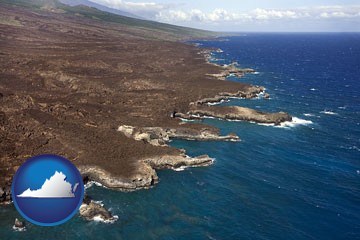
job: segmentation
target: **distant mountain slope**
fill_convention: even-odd
[[[57,0],[0,0],[0,4],[4,4],[29,8],[33,11],[47,11],[62,14],[69,14],[78,17],[82,17],[105,23],[115,23],[127,28],[130,31],[134,31],[141,32],[142,37],[175,41],[193,39],[213,37],[218,35],[218,33],[202,30],[178,26],[152,21],[133,18],[119,15],[99,10],[93,7],[81,5],[75,6],[71,6],[64,4]]]
[[[123,11],[112,8],[110,8],[100,4],[86,0],[58,0],[62,3],[72,6],[82,5],[96,8],[97,9],[102,11],[111,13],[123,16],[135,18],[140,19],[146,20],[145,19],[139,16]]]

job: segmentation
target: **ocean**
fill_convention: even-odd
[[[112,191],[95,185],[87,190],[90,196],[104,203],[120,219],[113,224],[83,221],[78,215],[59,227],[39,227],[28,223],[26,232],[15,232],[12,228],[14,218],[19,216],[13,206],[0,206],[0,239],[197,239],[360,239],[360,34],[350,33],[303,34],[259,34],[254,33],[213,41],[197,41],[203,47],[214,47],[224,50],[212,54],[212,61],[219,64],[229,64],[236,61],[243,67],[250,67],[258,72],[239,79],[230,76],[229,80],[265,86],[272,99],[234,100],[220,104],[244,106],[270,112],[285,111],[295,117],[294,123],[279,127],[268,126],[245,122],[232,122],[208,119],[204,123],[216,126],[225,134],[233,132],[241,136],[242,142],[217,142],[173,141],[170,145],[186,149],[189,155],[207,154],[217,159],[213,165],[208,167],[190,168],[177,172],[169,170],[157,171],[161,182],[152,189],[127,193]]]

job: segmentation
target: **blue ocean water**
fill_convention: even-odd
[[[222,104],[245,106],[267,111],[285,111],[296,117],[297,125],[280,128],[243,122],[228,122],[209,119],[203,122],[219,127],[223,133],[235,132],[242,138],[242,142],[203,142],[173,141],[171,145],[186,149],[190,155],[208,154],[216,159],[215,164],[209,167],[187,169],[179,173],[169,170],[159,171],[160,182],[155,188],[129,193],[115,192],[95,186],[87,191],[96,200],[101,200],[115,214],[119,216],[119,220],[113,224],[86,222],[77,216],[61,226],[49,228],[39,227],[29,224],[26,232],[14,232],[11,228],[15,217],[20,217],[12,206],[0,207],[0,239],[62,239],[287,239],[360,239],[360,34],[344,34],[250,34],[229,38],[223,41],[201,41],[202,47],[217,47],[223,49],[223,53],[213,53],[214,61],[220,64],[228,64],[236,60],[243,67],[252,67],[259,72],[240,79],[232,78],[228,80],[244,82],[265,86],[271,96],[271,100],[234,100]]]

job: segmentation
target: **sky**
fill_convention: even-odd
[[[195,0],[191,1],[179,0],[89,0],[112,8],[129,12],[148,19],[166,23],[209,30],[232,32],[247,32],[251,31],[258,32],[360,32],[360,0],[302,0],[298,1],[292,0]]]

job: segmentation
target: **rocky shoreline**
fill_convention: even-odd
[[[136,172],[127,178],[122,178],[118,176],[114,175],[98,166],[82,165],[78,166],[79,170],[84,177],[92,181],[99,183],[103,186],[110,189],[124,191],[133,191],[141,189],[147,189],[153,186],[159,182],[159,179],[156,172],[156,169],[177,169],[183,167],[191,167],[210,166],[215,160],[207,155],[204,155],[196,157],[189,157],[183,153],[178,155],[168,155],[140,160]]]
[[[219,73],[217,74],[209,74],[207,75],[212,76],[217,78],[220,80],[226,80],[228,77],[233,76],[240,78],[247,74],[253,73],[257,73],[256,72],[254,69],[248,68],[238,68],[237,65],[238,65],[237,63],[233,63],[229,65],[224,65],[220,66],[224,69]]]
[[[232,133],[224,136],[220,136],[218,132],[213,129],[208,128],[196,129],[192,129],[184,127],[171,128],[153,127],[136,127],[123,125],[118,128],[118,131],[123,133],[126,137],[132,138],[138,141],[144,141],[155,146],[167,146],[167,143],[172,139],[179,139],[199,141],[240,141],[240,138],[236,134]],[[175,114],[175,117],[179,116],[179,114]]]
[[[268,94],[265,97],[265,88],[261,86],[250,86],[250,87],[245,90],[247,91],[238,91],[234,93],[228,92],[222,92],[213,97],[201,99],[191,103],[190,102],[190,106],[197,105],[202,105],[206,104],[210,105],[222,102],[233,98],[242,99],[251,99],[259,97],[262,94],[264,94],[263,98],[267,98]]]
[[[132,191],[140,189],[147,189],[160,181],[156,173],[156,169],[175,169],[187,167],[210,166],[215,160],[206,155],[195,157],[190,157],[186,155],[185,150],[180,150],[175,154],[159,155],[137,160],[136,169],[132,174],[126,177],[117,176],[104,169],[99,166],[92,164],[76,164],[82,174],[87,180],[95,181],[107,188],[124,191]],[[263,123],[279,125],[281,123],[292,119],[290,115],[284,112],[272,113],[266,113],[247,108],[234,106],[228,107],[212,106],[223,101],[228,101],[233,98],[252,99],[261,96],[265,99],[269,98],[267,93],[265,96],[265,88],[260,86],[249,86],[244,90],[240,90],[234,93],[228,92],[221,92],[213,97],[203,98],[189,104],[189,109],[186,113],[176,112],[172,113],[172,118],[179,118],[187,120],[200,120],[204,118],[215,118],[223,120],[242,121],[250,121],[258,123]],[[138,141],[158,147],[168,147],[168,143],[173,139],[181,139],[197,141],[231,141],[235,142],[240,141],[240,137],[233,133],[227,135],[221,136],[215,128],[190,128],[187,123],[186,126],[170,127],[139,127],[127,125],[122,125],[118,127],[117,131],[129,138]],[[234,74],[239,77],[244,74],[255,72],[251,69],[244,70],[236,68],[234,63],[224,69],[219,75],[211,74],[215,77],[222,80],[230,74]],[[0,188],[0,203],[11,203],[11,191],[10,187]],[[89,207],[96,208],[93,204],[83,205],[83,211],[87,212]],[[207,59],[206,53],[203,58]]]
[[[21,15],[21,26],[0,25],[2,33],[0,55],[0,106],[0,204],[11,203],[11,180],[17,169],[29,157],[46,153],[58,154],[71,160],[79,169],[86,180],[98,182],[111,189],[126,191],[149,188],[158,183],[157,169],[175,169],[211,165],[215,160],[208,155],[189,157],[184,150],[169,147],[170,139],[183,139],[197,141],[240,141],[240,137],[235,134],[220,135],[217,128],[197,122],[186,122],[182,120],[200,120],[209,116],[224,120],[239,120],[278,124],[292,119],[287,113],[264,113],[240,107],[225,107],[212,105],[235,98],[270,98],[263,87],[223,80],[230,76],[240,77],[246,74],[255,73],[254,69],[239,68],[237,63],[221,66],[209,62],[210,53],[219,49],[206,50],[183,43],[154,39],[151,31],[139,30],[86,18],[71,17],[65,14],[38,11],[35,15],[31,9],[9,5],[0,9],[0,13],[14,18]],[[88,212],[89,206],[84,206],[83,212]],[[91,209],[97,207],[89,203]]]
[[[287,113],[283,112],[271,113],[263,112],[248,108],[241,107],[235,106],[221,107],[215,106],[217,107],[211,107],[206,106],[202,107],[199,107],[195,109],[191,110],[186,114],[182,114],[182,118],[188,119],[199,118],[216,118],[221,120],[236,121],[245,121],[266,124],[270,124],[279,125],[284,122],[292,121],[292,117]]]
[[[159,179],[156,173],[156,169],[175,169],[185,167],[210,166],[215,160],[206,155],[195,157],[190,157],[186,155],[185,150],[180,150],[176,154],[168,155],[159,155],[138,160],[136,170],[130,175],[125,178],[113,174],[97,165],[79,164],[77,166],[84,178],[97,182],[108,188],[123,191],[132,191],[140,189],[147,189],[158,183]],[[233,98],[252,99],[261,96],[267,99],[269,95],[265,94],[265,88],[260,86],[249,86],[244,90],[240,90],[234,93],[228,92],[221,92],[213,97],[203,98],[189,104],[189,109],[186,113],[176,112],[172,114],[172,118],[179,118],[187,120],[197,120],[210,117],[225,120],[232,120],[251,121],[259,123],[271,123],[277,125],[286,121],[291,121],[291,116],[285,112],[273,113],[266,113],[247,108],[234,106],[230,107],[211,106],[224,101],[228,101]],[[181,139],[199,141],[240,141],[240,137],[233,133],[221,137],[214,128],[205,128],[197,129],[186,126],[180,127],[140,127],[125,125],[120,125],[117,130],[120,133],[131,139],[158,147],[168,147],[168,143],[173,139]],[[253,69],[240,69],[235,67],[235,63],[222,68],[226,69],[219,74],[212,74],[212,76],[222,80],[232,74],[240,77],[247,73],[254,73]],[[10,187],[0,188],[0,203],[11,203],[11,192]],[[83,205],[82,211],[87,212],[89,207],[96,208],[93,204]],[[205,53],[204,58],[209,58]]]

